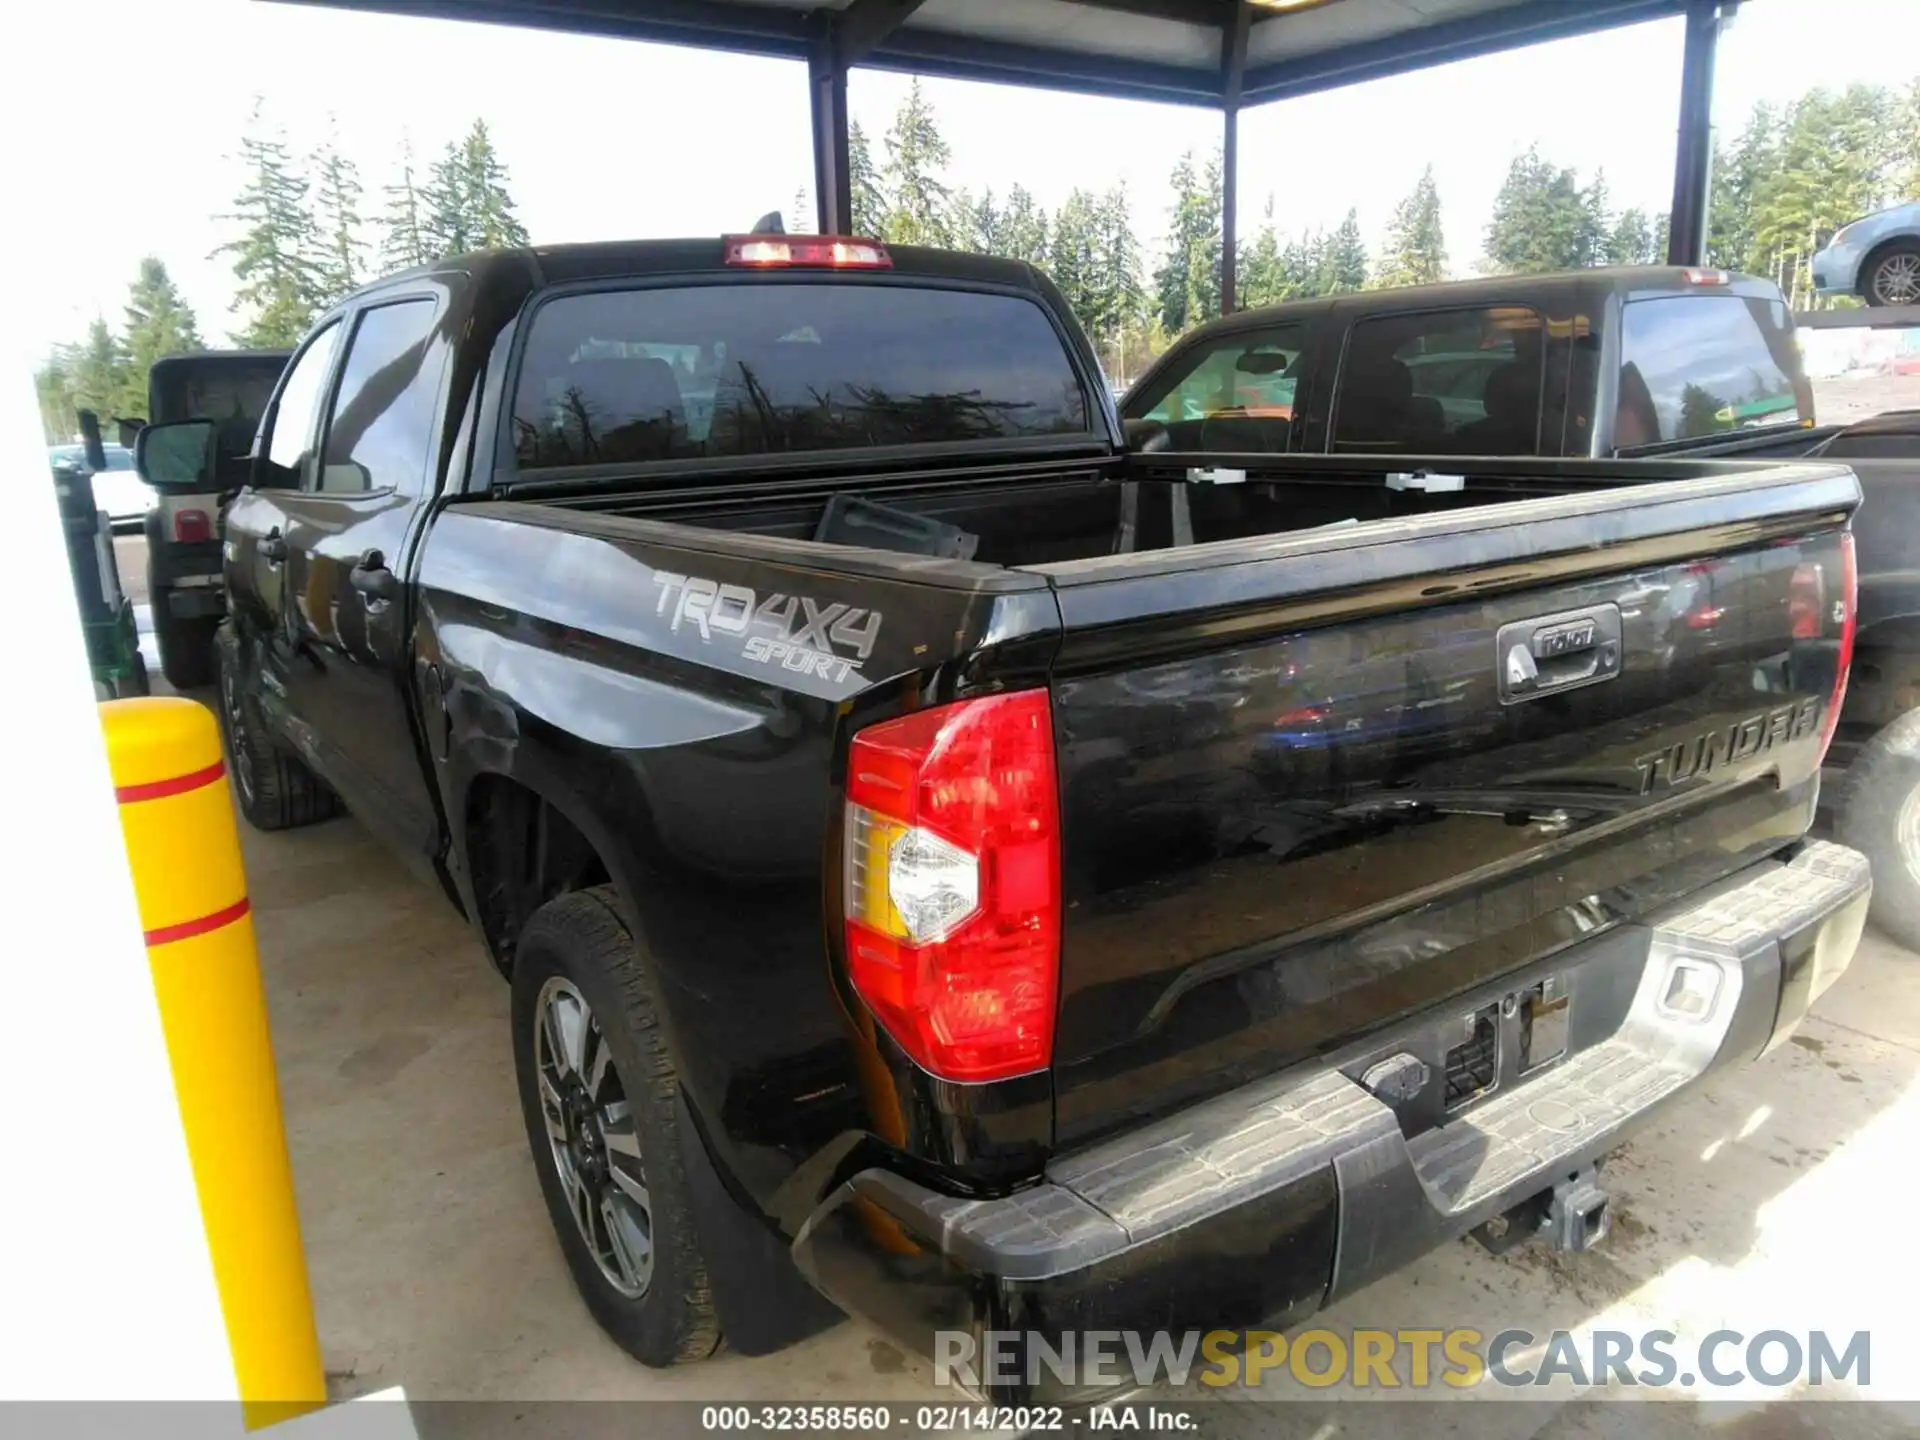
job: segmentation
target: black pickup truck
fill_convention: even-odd
[[[1850,686],[1826,765],[1822,823],[1873,861],[1875,921],[1910,947],[1920,950],[1920,411],[1898,411],[1843,425],[1819,421],[1791,313],[1772,281],[1711,268],[1627,267],[1499,277],[1290,302],[1227,316],[1184,335],[1121,400],[1121,414],[1137,437],[1157,428],[1170,448],[1205,453],[1196,479],[1234,478],[1274,455],[1563,456],[1838,460],[1856,471],[1865,497],[1858,527],[1859,631]],[[1702,569],[1700,615],[1710,612],[1715,570]]]
[[[1223,1327],[1294,1322],[1438,1242],[1492,1222],[1582,1249],[1608,1226],[1598,1159],[1702,1076],[1779,1044],[1850,960],[1871,892],[1863,857],[1805,837],[1849,664],[1855,477],[1841,465],[1509,460],[1473,462],[1456,492],[1418,488],[1397,456],[1287,457],[1235,487],[1187,485],[1202,456],[1130,453],[1086,342],[1051,283],[1019,263],[842,239],[772,235],[489,253],[384,280],[341,303],[296,353],[261,424],[252,482],[230,506],[219,700],[238,801],[257,826],[294,826],[346,806],[467,914],[513,988],[511,1043],[533,1157],[563,1253],[594,1316],[647,1364],[770,1349],[849,1311],[926,1354],[941,1331]],[[1697,620],[1702,567],[1715,569],[1712,622]],[[1192,543],[1165,538],[1176,494]]]

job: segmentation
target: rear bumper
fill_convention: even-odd
[[[877,1168],[856,1173],[813,1214],[794,1241],[796,1263],[823,1294],[908,1347],[936,1357],[938,1332],[1053,1336],[1093,1330],[1173,1331],[1284,1327],[1536,1195],[1607,1152],[1661,1107],[1715,1069],[1754,1058],[1787,1038],[1817,996],[1848,966],[1864,924],[1871,883],[1863,855],[1823,841],[1751,868],[1651,920],[1600,935],[1311,1069],[1270,1078],[1054,1161],[1041,1184],[1005,1198],[966,1201]],[[1464,1017],[1504,1001],[1548,976],[1570,999],[1564,1055],[1520,1074],[1502,1039],[1497,1083],[1438,1126],[1403,1126],[1399,1111],[1359,1082],[1381,1062],[1411,1055],[1439,1076]],[[1018,1358],[1008,1369],[1038,1382],[986,1387],[995,1399],[1072,1398],[1053,1387],[1050,1369]],[[1681,1014],[1667,1002],[1682,971],[1698,1013]]]

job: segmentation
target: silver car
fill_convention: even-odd
[[[1869,306],[1900,306],[1920,304],[1920,201],[1914,201],[1867,216],[1842,227],[1811,261],[1815,287],[1822,294],[1859,295]]]

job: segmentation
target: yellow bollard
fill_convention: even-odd
[[[325,1384],[280,1108],[268,1018],[233,810],[216,722],[208,710],[189,699],[155,697],[104,702],[99,708],[183,1125],[247,1425],[253,1429],[324,1405]]]

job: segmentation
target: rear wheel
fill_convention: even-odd
[[[1905,713],[1868,743],[1846,772],[1835,838],[1867,855],[1872,868],[1873,888],[1870,917],[1880,929],[1910,949],[1920,950],[1920,712]]]
[[[202,689],[212,685],[216,677],[214,646],[220,620],[218,616],[178,617],[171,613],[171,589],[155,583],[149,570],[149,602],[153,628],[165,678],[176,691]]]
[[[560,1247],[579,1291],[596,1320],[620,1346],[648,1366],[661,1367],[706,1358],[720,1345],[719,1323],[700,1246],[680,1146],[699,1141],[677,1133],[678,1074],[662,1032],[653,979],[606,886],[550,900],[530,918],[514,951],[512,1044],[530,1149]]]
[[[216,647],[219,688],[218,714],[226,750],[229,775],[243,815],[258,830],[292,829],[330,818],[339,812],[339,800],[303,763],[280,748],[271,737],[258,706],[246,688],[237,648],[229,632],[224,632]]]
[[[1904,243],[1878,253],[1870,260],[1862,279],[1861,292],[1868,305],[1878,307],[1920,304],[1920,244]]]

